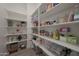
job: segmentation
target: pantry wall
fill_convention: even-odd
[[[6,43],[5,45],[6,41],[6,37],[5,36],[7,35],[4,35],[8,33],[7,32],[5,28],[7,25],[6,19],[7,15],[7,13],[5,9],[0,5],[0,53],[3,54],[4,52],[4,56],[5,55],[7,51],[6,48]]]

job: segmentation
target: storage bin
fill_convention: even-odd
[[[79,42],[78,37],[67,37],[67,40],[65,40],[69,43],[74,44],[78,44]]]

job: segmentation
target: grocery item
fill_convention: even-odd
[[[60,3],[53,3],[53,6],[55,6],[59,4]]]
[[[70,50],[72,49],[69,49],[65,47],[66,48],[64,48],[60,51],[60,55],[63,56],[69,56],[72,51]]]
[[[57,40],[60,40],[60,34],[58,30],[56,30],[53,34],[53,38]]]
[[[40,35],[44,35],[45,30],[44,32],[44,30],[40,30]]]
[[[38,21],[35,21],[33,22],[34,26],[38,26]]]
[[[6,21],[8,22],[8,26],[13,26],[13,21],[11,20]]]
[[[52,31],[50,37],[53,38],[53,33]]]
[[[40,30],[40,35],[47,36],[49,36],[49,32],[44,30]]]
[[[22,38],[22,36],[20,35],[16,38],[20,41]]]
[[[45,36],[49,36],[49,32],[47,31],[45,31]]]
[[[22,27],[26,25],[26,22],[22,21],[21,24]]]
[[[50,11],[53,6],[52,7],[52,3],[48,3],[47,6],[47,12]]]
[[[50,25],[52,23],[50,21],[46,21],[45,24],[46,25]]]
[[[59,56],[61,52],[64,48],[63,46],[58,45],[54,43],[48,42],[50,43],[49,46],[51,48],[47,49],[52,52],[54,55]]]
[[[47,6],[47,13],[49,11],[54,7],[60,3],[48,3]]]
[[[70,55],[71,56],[79,56],[79,52],[73,51],[72,51]]]
[[[70,27],[61,27],[60,30],[60,34],[61,36],[65,36],[69,34],[67,33],[70,33],[71,30]]]
[[[60,16],[59,19],[59,23],[68,22],[68,18],[67,20],[68,16],[66,15],[62,16]]]
[[[47,11],[45,10],[44,10],[40,13],[43,14]]]
[[[35,36],[33,36],[33,40],[36,40],[38,38]]]
[[[79,42],[78,37],[70,35],[68,37],[67,35],[67,40],[65,40],[69,43],[74,44],[78,44]]]
[[[75,13],[74,16],[74,20],[79,20],[79,11]]]
[[[38,29],[37,28],[33,28],[33,33],[39,34],[38,33]]]
[[[75,6],[74,18],[74,20],[79,20],[79,6]]]
[[[23,44],[21,44],[20,47],[22,49],[26,48],[27,47]]]
[[[70,27],[62,27],[61,29],[60,27],[60,32],[70,32]]]
[[[74,20],[79,20],[79,11],[76,11],[74,15]]]
[[[74,11],[72,11],[69,13],[68,22],[73,21],[74,21]]]
[[[15,43],[7,44],[7,49],[9,53],[10,54],[18,51],[18,43],[17,42]]]

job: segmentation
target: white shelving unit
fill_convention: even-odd
[[[49,51],[43,46],[37,42],[33,40],[32,40],[34,44],[40,48],[49,56],[56,56],[53,54]]]
[[[27,31],[27,22],[26,21],[19,21],[19,20],[7,19],[7,22],[9,22],[9,20],[12,22],[12,26],[9,26],[7,27],[7,34],[6,34],[6,37],[19,36],[19,35],[27,35],[27,32],[26,32]],[[11,42],[7,42],[9,44],[9,43],[22,42],[23,40],[22,41],[17,41],[17,40],[16,41],[15,40]],[[21,26],[21,22],[23,22],[25,24]],[[20,32],[17,32],[17,28]],[[18,27],[22,27],[22,29]],[[9,23],[8,23],[9,24]],[[24,31],[23,31],[24,30]],[[26,39],[27,40],[27,39]]]
[[[25,49],[27,47],[27,22],[26,21],[22,21],[22,20],[20,21],[20,20],[15,20],[15,19],[7,19],[7,24],[9,25],[6,28],[7,29],[6,40],[7,42],[5,43],[6,44],[6,46],[9,53],[14,53],[16,51],[16,52],[22,49],[22,44],[24,46]],[[11,48],[10,48],[11,47]],[[17,51],[16,50],[17,50]]]
[[[38,26],[33,26],[32,24],[32,28],[33,30],[36,29],[39,31],[35,34],[33,31],[32,36],[37,36],[37,37],[48,41],[56,44],[64,47],[68,48],[77,52],[79,52],[79,47],[77,43],[77,45],[69,43],[68,43],[65,41],[63,40],[67,38],[63,37],[61,37],[60,40],[56,40],[49,37],[44,36],[40,35],[40,32],[39,34],[40,30],[44,29],[42,30],[44,30],[48,29],[47,30],[50,28],[54,29],[56,27],[60,27],[58,26],[62,27],[62,25],[65,26],[71,26],[72,27],[77,24],[79,25],[79,21],[73,21],[61,22],[63,23],[59,22],[49,25],[41,25],[40,27],[41,22],[43,22],[47,20],[50,20],[51,18],[51,22],[54,18],[55,19],[59,21],[61,19],[56,18],[60,16],[60,15],[63,16],[66,12],[69,17],[69,12],[72,10],[74,10],[72,9],[76,7],[74,6],[79,6],[78,4],[76,4],[70,3],[72,4],[68,3],[66,4],[62,3],[60,4],[59,4],[53,7],[48,11],[47,11],[42,14],[41,15],[41,11],[45,9],[44,6],[48,4],[41,4],[40,7],[38,7],[36,11],[33,13],[32,17],[38,16],[35,20],[39,21],[38,22]],[[43,51],[46,53],[49,53],[45,51],[43,49],[43,48],[41,48],[40,46],[43,46],[38,44],[38,43],[34,41],[35,45],[39,46]],[[48,55],[52,55],[54,54],[50,52]],[[45,48],[44,49],[48,50],[46,49],[48,48]],[[50,29],[49,32],[51,31]],[[34,21],[33,19],[32,21]],[[53,19],[52,18],[53,16]],[[68,20],[68,19],[67,18],[67,20]]]

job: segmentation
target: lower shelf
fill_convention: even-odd
[[[36,36],[45,40],[47,40],[53,43],[55,43],[62,46],[66,47],[75,51],[79,52],[79,45],[76,45],[65,42],[60,40],[56,40],[45,36],[42,36],[38,34],[31,34],[35,36]],[[62,40],[66,38],[65,37],[61,37]]]
[[[27,41],[27,39],[23,39],[25,40],[17,41],[8,42],[5,44],[9,44],[19,42]]]
[[[49,56],[56,56],[54,54],[49,51],[43,46],[37,42],[33,40],[32,40],[34,44],[40,48]]]
[[[27,41],[25,40],[20,41],[10,42],[6,45],[6,46],[8,53],[11,54],[23,49],[25,49],[27,45]]]

